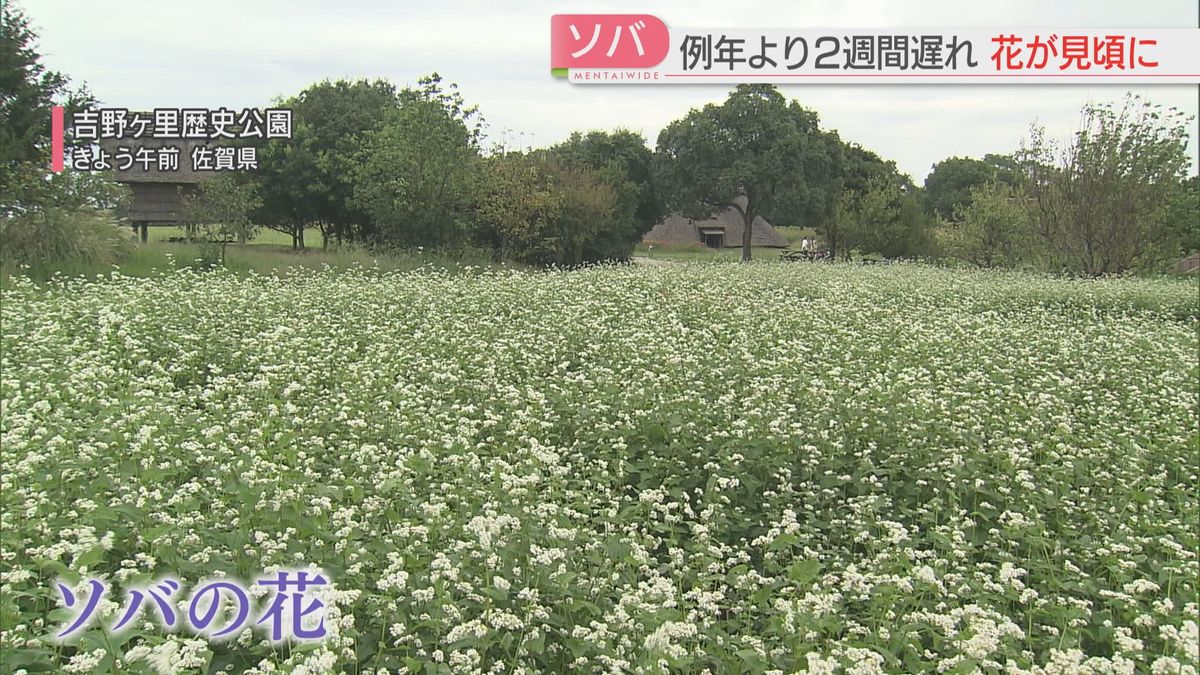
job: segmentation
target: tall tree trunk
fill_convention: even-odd
[[[742,262],[749,262],[751,258],[752,227],[754,218],[754,212],[748,207],[743,213],[744,226],[742,237]]]
[[[305,247],[304,235],[305,233],[305,228],[301,227],[298,231],[298,235],[299,249],[304,251]]]

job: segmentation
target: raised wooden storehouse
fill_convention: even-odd
[[[654,226],[643,238],[643,243],[650,244],[699,244],[712,248],[741,248],[744,227],[742,215],[732,206],[716,216],[705,220],[692,220],[678,213],[672,214]],[[751,245],[755,247],[786,248],[790,243],[760,215],[752,222]]]
[[[192,171],[192,149],[204,142],[184,140],[157,140],[147,139],[102,140],[102,147],[113,155],[119,147],[133,148],[142,147],[155,149],[167,146],[179,147],[178,170],[160,170],[155,163],[145,170],[140,162],[134,162],[127,170],[117,170],[114,161],[114,177],[117,182],[128,185],[131,192],[131,201],[126,211],[120,215],[128,220],[143,242],[148,239],[148,226],[179,225],[185,221],[182,205],[183,196],[196,191],[199,183],[212,174]]]
[[[1200,251],[1180,260],[1176,266],[1176,271],[1183,274],[1200,273]]]

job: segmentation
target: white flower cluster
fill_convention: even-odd
[[[1019,273],[954,271],[912,266],[678,264],[535,272],[325,271],[281,278],[181,272],[150,279],[111,278],[34,285],[15,279],[1,288],[0,471],[0,645],[29,671],[162,673],[231,667],[251,673],[832,672],[1195,673],[1200,664],[1197,631],[1197,372],[1195,284],[1171,279],[1059,280]],[[123,592],[166,574],[189,580],[318,565],[334,583],[320,592],[329,638],[319,645],[278,647],[250,628],[217,645],[161,629],[148,606],[116,659],[95,627],[68,646],[47,650],[46,636],[60,629],[53,573],[79,593],[94,576],[114,589],[95,611],[101,624],[115,619]]]

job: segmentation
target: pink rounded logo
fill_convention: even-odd
[[[649,68],[657,65],[665,59],[670,45],[669,32],[665,24],[655,16],[644,14],[563,14],[551,16],[551,68]]]

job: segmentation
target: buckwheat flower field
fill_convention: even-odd
[[[17,282],[2,292],[2,672],[475,673],[604,672],[772,673],[1197,673],[1198,660],[1198,291],[1195,279],[1068,281],[1010,273],[958,272],[911,266],[681,264],[547,273],[323,272],[282,279],[182,272],[153,279],[114,278],[39,288]],[[253,625],[222,641],[165,629],[150,601],[131,631],[107,631],[126,603],[118,592],[171,577],[187,588],[214,575],[246,580],[271,569],[324,569],[325,641],[274,643]],[[64,643],[53,637],[78,611],[64,607],[57,582],[85,596],[89,578],[110,586],[92,627]]]

